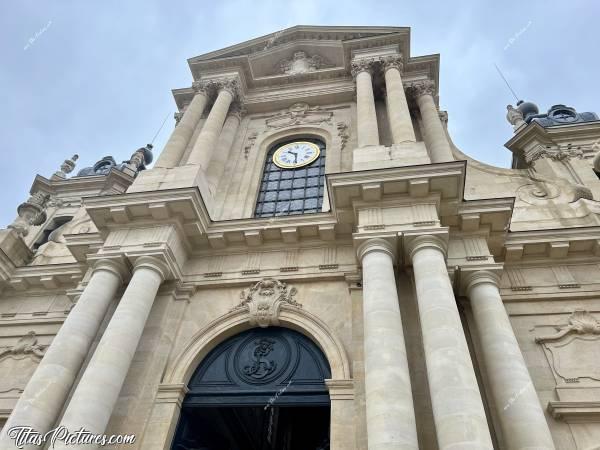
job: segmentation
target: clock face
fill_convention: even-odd
[[[319,147],[313,143],[305,141],[296,141],[284,145],[277,149],[273,155],[273,161],[279,168],[298,168],[309,164],[316,160],[319,157],[320,151]]]

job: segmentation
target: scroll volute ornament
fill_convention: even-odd
[[[298,290],[294,287],[289,288],[286,283],[270,278],[265,278],[249,288],[242,291],[240,295],[241,303],[233,309],[247,309],[250,315],[250,324],[254,326],[266,327],[279,324],[278,318],[282,305],[287,305],[300,308],[303,306],[293,299]]]

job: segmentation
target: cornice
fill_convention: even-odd
[[[87,264],[79,263],[68,263],[66,264],[55,264],[19,267],[14,270],[10,278],[9,286],[16,291],[24,291],[32,289],[55,290],[73,289],[81,281],[87,269]]]
[[[586,255],[600,256],[600,226],[589,227],[554,229],[511,232],[507,234],[504,244],[504,258],[506,262],[513,262],[525,259],[540,258],[563,259],[571,256]]]

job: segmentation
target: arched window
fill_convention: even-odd
[[[255,217],[267,217],[320,212],[323,199],[326,149],[324,144],[321,140],[310,138],[299,138],[275,144],[268,152],[265,164],[255,211]]]

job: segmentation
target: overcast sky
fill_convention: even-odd
[[[168,114],[167,122],[155,142],[155,156],[162,148],[174,125],[171,89],[190,86],[191,78],[186,59],[298,24],[315,25],[376,25],[412,27],[411,55],[441,53],[440,104],[449,114],[449,128],[454,141],[465,153],[484,162],[508,168],[511,154],[503,145],[512,134],[505,117],[507,103],[516,103],[493,65],[499,65],[519,97],[536,102],[543,112],[555,103],[565,103],[581,111],[600,111],[598,30],[600,18],[600,1],[501,1],[479,2],[381,1],[253,0],[175,1],[17,1],[0,3],[0,129],[3,169],[0,181],[0,227],[14,220],[17,205],[26,199],[35,173],[50,177],[66,157],[79,153],[78,170],[109,154],[119,162],[128,158],[134,150],[150,141]]]

